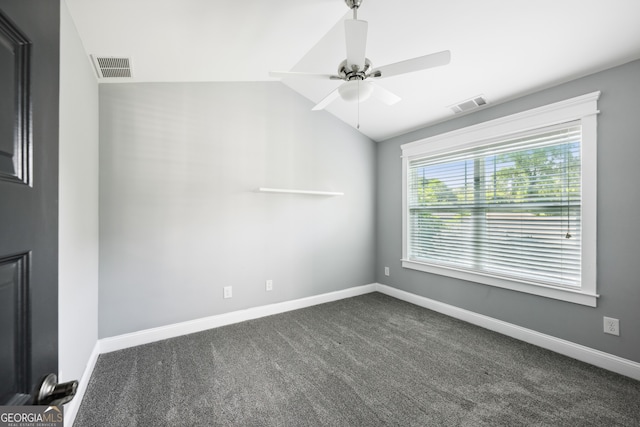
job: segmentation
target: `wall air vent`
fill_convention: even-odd
[[[131,63],[130,58],[126,57],[103,56],[95,55],[91,55],[91,58],[97,73],[99,79],[108,78],[132,78]]]
[[[454,113],[460,113],[465,112],[484,106],[488,104],[487,100],[485,99],[483,95],[480,95],[467,100],[466,100],[454,105],[450,106]]]

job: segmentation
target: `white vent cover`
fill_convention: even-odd
[[[125,57],[103,56],[91,55],[98,77],[99,78],[132,78],[131,65],[131,58]]]
[[[467,100],[466,100],[454,105],[450,106],[454,113],[460,113],[465,112],[484,106],[488,104],[487,100],[485,99],[483,95],[480,95]]]

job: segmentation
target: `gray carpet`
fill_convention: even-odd
[[[525,425],[548,426],[640,426],[640,382],[583,363],[378,293],[374,293],[101,355],[97,363],[74,426],[373,426],[386,425],[409,426],[508,426]]]

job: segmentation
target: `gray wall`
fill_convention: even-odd
[[[59,165],[59,328],[59,380],[65,381],[81,378],[98,337],[98,130],[98,86],[93,69],[87,57],[65,2],[61,1],[60,54]]]
[[[320,294],[375,282],[375,143],[324,112],[311,112],[312,103],[278,82],[260,83],[100,84],[100,255],[99,334],[102,338],[246,308]],[[343,197],[325,197],[255,193],[258,186],[345,192]],[[223,286],[233,286],[233,299],[223,299]],[[274,280],[274,291],[265,293],[265,279]]]
[[[640,181],[640,75],[640,60],[576,80],[465,116],[378,143],[377,214],[377,249],[376,274],[378,282],[436,300],[636,361],[640,361],[640,226],[637,221],[640,204],[638,185]],[[601,296],[597,308],[593,308],[401,268],[401,144],[409,142],[598,90],[603,91],[598,105],[601,112],[598,121],[598,250],[598,291]],[[603,334],[603,315],[620,319],[620,337]],[[384,266],[390,266],[391,276],[384,276]]]

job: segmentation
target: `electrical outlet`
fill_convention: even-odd
[[[272,291],[273,287],[273,280],[266,280],[266,282],[265,287],[266,291]]]
[[[385,276],[390,276],[390,272],[389,267],[384,266],[386,267],[384,267],[384,272]]]
[[[610,334],[618,336],[620,335],[619,328],[619,319],[604,317],[604,333]]]
[[[232,286],[227,286],[223,288],[223,298],[227,299],[228,298],[232,298]]]

